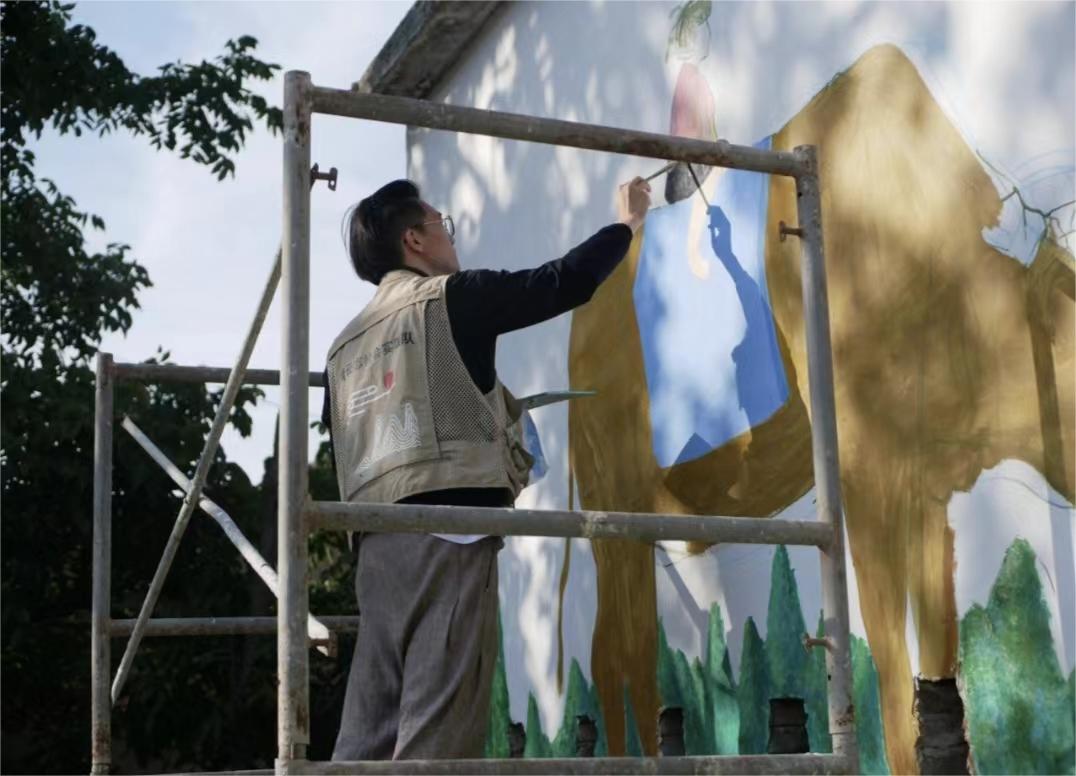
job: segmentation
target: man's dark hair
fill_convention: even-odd
[[[402,266],[404,258],[401,240],[404,231],[421,223],[425,215],[417,185],[409,180],[400,179],[390,182],[352,208],[347,216],[345,240],[352,264],[360,278],[377,285],[387,273]]]

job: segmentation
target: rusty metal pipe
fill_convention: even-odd
[[[263,617],[209,617],[187,618],[156,618],[148,621],[144,631],[144,637],[216,636],[239,635],[268,635],[277,633],[277,619],[274,615]],[[322,616],[317,619],[330,631],[336,632],[357,630],[360,624],[360,616]],[[120,619],[111,621],[111,638],[128,636],[136,623],[136,619]]]
[[[803,158],[789,151],[768,151],[748,146],[734,145],[725,140],[709,141],[589,124],[452,105],[411,98],[363,93],[314,86],[310,92],[314,112],[404,125],[621,154],[784,175],[795,177],[808,171]]]
[[[831,754],[793,754],[789,755],[714,756],[682,756],[651,758],[589,758],[432,760],[341,762],[306,762],[295,772],[317,774],[368,774],[382,776],[401,774],[443,774],[447,775],[466,774],[488,775],[501,774],[767,774],[838,774],[856,772],[844,757]]]
[[[632,539],[647,541],[671,540],[734,543],[828,546],[833,537],[832,527],[816,521],[795,521],[759,518],[705,517],[691,515],[499,508],[469,508],[415,504],[369,504],[334,502],[311,502],[307,509],[310,526],[314,529],[385,532],[424,533],[441,532],[448,533]]]
[[[802,246],[802,289],[805,325],[811,417],[813,462],[818,520],[832,530],[832,541],[821,553],[824,636],[832,645],[826,652],[829,729],[834,753],[858,764],[858,746],[855,732],[846,562],[831,341],[822,224],[822,204],[819,184],[817,152],[814,146],[800,146],[795,150],[811,173],[796,179],[798,215]]]
[[[123,380],[153,383],[162,382],[203,384],[208,383],[226,383],[232,370],[226,367],[190,366],[171,364],[156,364],[124,363],[113,364],[113,372],[117,381]],[[244,372],[242,384],[280,385],[280,370],[249,369]],[[324,387],[324,373],[310,371],[308,377],[309,387]]]
[[[113,363],[111,354],[98,352],[96,368],[94,446],[91,647],[91,774],[108,774],[111,764],[111,704],[109,698],[109,682],[111,670],[111,648],[110,637],[111,615],[110,603],[111,579],[111,514],[114,389]]]

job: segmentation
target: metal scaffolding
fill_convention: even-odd
[[[97,369],[94,506],[92,649],[92,773],[107,773],[111,763],[110,711],[143,635],[276,632],[278,645],[278,744],[275,773],[453,774],[458,773],[851,773],[859,770],[853,708],[844,538],[817,157],[813,145],[780,152],[642,132],[314,86],[306,72],[288,71],[284,91],[284,225],[282,249],[234,369],[113,363],[110,354],[99,353]],[[707,516],[327,502],[311,502],[307,488],[308,388],[323,384],[321,375],[309,372],[309,286],[311,118],[317,113],[788,176],[796,181],[799,227],[781,232],[800,236],[817,522]],[[306,760],[309,740],[309,653],[315,624],[330,630],[355,627],[356,617],[311,619],[308,609],[307,536],[314,530],[466,533],[806,545],[820,550],[825,638],[809,642],[825,649],[831,754],[378,762],[318,762]],[[279,603],[275,627],[270,618],[149,620],[155,600],[190,515],[199,504],[229,530],[200,493],[224,424],[241,383],[281,384],[277,584]],[[227,381],[226,391],[192,482],[180,481],[187,495],[138,620],[111,620],[110,612],[113,383],[120,379],[196,382]],[[278,279],[282,279],[283,370],[245,370]],[[130,640],[110,695],[110,638],[130,634]]]

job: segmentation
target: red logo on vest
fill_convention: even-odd
[[[384,374],[383,380],[384,388],[389,391],[393,387],[394,381],[394,371],[389,371]]]

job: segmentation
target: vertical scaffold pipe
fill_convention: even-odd
[[[805,321],[816,500],[819,520],[830,524],[834,527],[832,544],[821,553],[824,629],[830,643],[826,653],[829,723],[833,753],[845,757],[850,770],[858,767],[852,688],[847,587],[832,356],[822,225],[822,210],[816,147],[799,145],[795,150],[808,165],[810,172],[796,177],[799,227],[802,232],[802,287]]]
[[[310,100],[311,79],[308,72],[290,71],[285,75],[284,94],[283,168],[282,345],[280,448],[278,479],[278,568],[280,587],[280,603],[278,611],[278,746],[277,773],[289,773],[293,761],[304,761],[309,740],[309,660],[306,637],[306,623],[308,612],[307,569],[307,540],[304,522],[304,508],[307,497],[308,392],[309,346],[310,144],[311,115]]]
[[[114,380],[111,354],[98,352],[96,368],[93,503],[91,673],[91,774],[108,774],[111,766],[111,703],[110,694],[111,660],[110,628],[111,622],[111,516]]]

